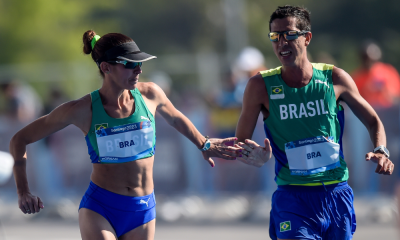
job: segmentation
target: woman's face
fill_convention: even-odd
[[[132,69],[124,68],[126,67],[122,64],[117,63],[117,64],[110,65],[110,70],[108,74],[105,75],[108,75],[111,79],[111,80],[121,88],[126,89],[134,89],[139,80],[139,76],[142,72],[141,68],[139,65]]]

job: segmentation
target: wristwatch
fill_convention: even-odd
[[[372,151],[375,153],[380,153],[384,154],[388,159],[390,156],[389,150],[383,145],[381,145],[377,147]]]
[[[202,147],[203,148],[198,149],[201,151],[206,151],[211,147],[211,143],[209,139],[209,136],[205,136],[206,140]]]

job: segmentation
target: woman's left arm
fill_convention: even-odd
[[[163,90],[157,85],[153,83],[147,83],[148,90],[144,92],[147,92],[148,97],[157,105],[157,110],[166,121],[173,127],[195,144],[197,148],[201,149],[206,141],[206,137],[202,135],[188,118],[178,110],[177,110],[165,94]],[[217,157],[222,158],[228,160],[235,160],[237,155],[236,151],[240,149],[232,146],[234,141],[238,139],[234,137],[229,138],[221,139],[212,138],[210,139],[211,145],[209,149],[205,151],[202,151],[203,157],[214,168],[214,162],[210,157]]]

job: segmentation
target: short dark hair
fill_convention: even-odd
[[[269,29],[271,32],[271,23],[276,19],[280,19],[288,17],[293,17],[297,19],[296,27],[301,31],[305,30],[306,31],[311,31],[310,11],[303,7],[299,7],[288,5],[286,5],[282,7],[278,7],[272,14],[270,18],[269,25]]]

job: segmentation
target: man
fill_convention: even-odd
[[[275,53],[283,66],[262,72],[249,80],[244,95],[242,112],[236,130],[239,146],[243,148],[242,162],[260,167],[271,158],[271,151],[276,159],[275,170],[278,187],[272,198],[272,207],[270,219],[270,238],[275,239],[351,239],[356,227],[352,189],[347,185],[348,171],[343,155],[341,138],[343,133],[344,121],[343,109],[339,103],[344,101],[368,129],[373,143],[376,148],[366,154],[366,160],[377,164],[376,173],[389,175],[393,173],[394,165],[388,158],[390,154],[386,148],[386,138],[384,128],[379,118],[371,106],[361,97],[353,80],[345,71],[332,65],[310,63],[307,57],[307,48],[312,38],[309,11],[301,7],[285,6],[277,8],[271,16],[269,24],[270,30],[269,36]],[[264,115],[265,132],[268,138],[264,142],[264,147],[250,140],[260,111]]]

